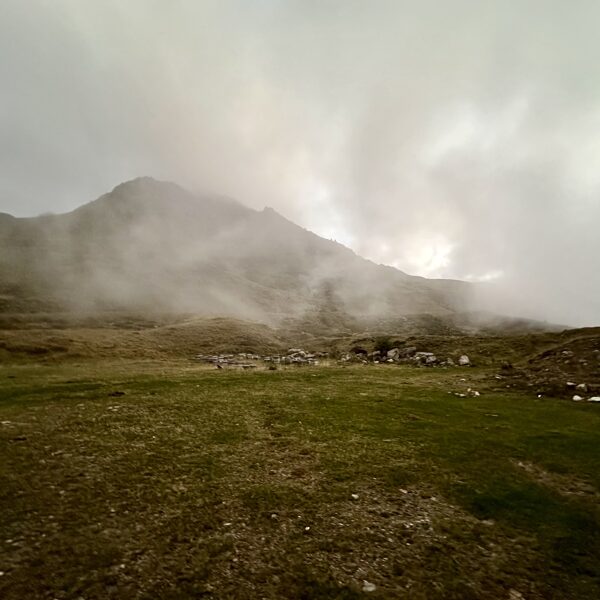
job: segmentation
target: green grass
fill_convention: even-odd
[[[214,371],[175,363],[127,363],[6,367],[0,370],[0,567],[0,596],[7,599],[38,598],[350,598],[361,597],[364,579],[378,586],[370,597],[409,598],[507,598],[512,588],[527,598],[600,598],[600,451],[600,407],[486,389],[484,369],[438,370],[391,367],[348,367],[250,372]],[[448,393],[480,388],[482,396],[464,399]]]

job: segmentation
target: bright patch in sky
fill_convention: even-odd
[[[461,278],[468,281],[479,282],[489,282],[494,281],[500,279],[504,276],[504,271],[500,270],[493,270],[479,275],[471,274],[470,273]]]
[[[437,277],[444,276],[446,271],[451,264],[451,255],[455,245],[440,236],[433,236],[415,234],[411,239],[405,240],[406,244],[400,244],[396,252],[403,250],[401,257],[386,263],[412,275],[417,275],[427,277]],[[388,249],[388,256],[393,250]]]
[[[443,242],[436,241],[432,242],[428,242],[424,240],[420,248],[409,258],[412,265],[414,274],[418,274],[424,276],[430,276],[438,274],[450,264],[450,256],[453,249],[453,245]]]

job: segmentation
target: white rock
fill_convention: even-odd
[[[588,388],[586,383],[582,383],[576,386],[576,390],[584,392],[588,392]]]
[[[350,495],[353,500],[357,500],[359,499],[359,495],[354,493]]]
[[[372,592],[376,590],[376,586],[372,583],[367,581],[368,580],[363,580],[363,584],[362,589],[363,592]]]
[[[574,382],[568,381],[567,383],[566,381],[566,386],[570,388],[575,388],[577,384]]]
[[[582,397],[578,395],[574,395],[572,398],[573,401],[582,401],[583,399]]]
[[[591,397],[587,400],[590,402],[600,402],[600,396],[593,396],[595,397]]]
[[[470,365],[470,360],[468,356],[466,355],[461,355],[458,360],[458,364],[461,366],[465,366]]]

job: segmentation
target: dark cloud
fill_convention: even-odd
[[[101,194],[119,182],[143,174],[176,181],[192,189],[213,189],[256,207],[270,205],[297,222],[347,244],[369,258],[423,275],[496,280],[499,308],[575,324],[600,324],[600,79],[598,71],[600,5],[594,1],[530,1],[517,4],[497,1],[402,2],[321,2],[264,0],[255,2],[66,1],[28,2],[5,0],[0,8],[0,174],[0,210],[20,215],[65,211]]]

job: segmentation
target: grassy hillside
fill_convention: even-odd
[[[0,595],[5,599],[50,598],[322,598],[498,599],[595,599],[600,596],[600,503],[600,414],[598,406],[548,398],[538,400],[514,391],[487,389],[485,368],[451,372],[431,369],[349,367],[232,373],[183,364],[128,361],[56,366],[18,366],[0,368],[0,530]],[[482,396],[461,398],[451,394],[477,386]]]

